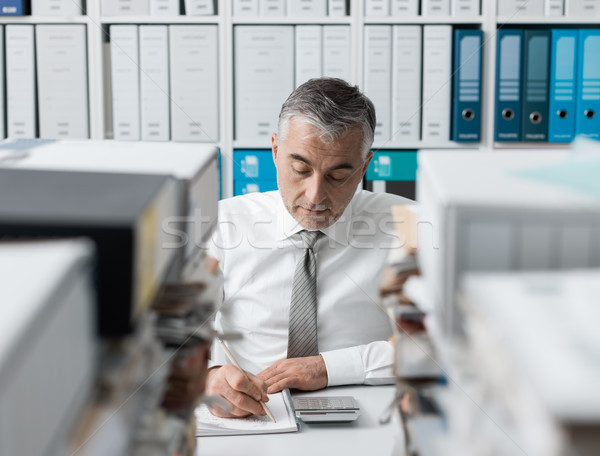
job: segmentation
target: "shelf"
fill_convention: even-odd
[[[190,16],[180,15],[178,16],[101,16],[99,21],[103,24],[182,24],[221,24],[222,20],[220,16]]]
[[[600,28],[600,16],[581,17],[559,16],[499,16],[495,19],[498,25],[589,25],[598,25]]]
[[[411,17],[369,17],[364,19],[364,25],[377,25],[381,24],[390,25],[410,25],[412,24],[421,25],[478,25],[482,24],[483,20],[481,16],[467,17],[456,17],[442,16],[438,17],[416,16]]]
[[[474,143],[460,143],[451,141],[436,143],[416,141],[414,142],[407,142],[397,143],[393,142],[379,143],[374,143],[372,147],[373,150],[404,150],[427,149],[477,149],[481,148],[481,143],[478,142]]]
[[[269,140],[262,144],[260,144],[256,141],[248,140],[233,140],[233,149],[260,149],[271,150],[270,137]]]
[[[235,25],[316,25],[349,25],[353,22],[350,16],[345,16],[341,17],[308,17],[304,18],[284,17],[263,17],[233,18],[231,22]]]
[[[566,148],[570,148],[571,143],[559,143],[537,142],[494,142],[493,149],[499,149],[508,150],[517,149],[521,150],[523,149],[538,150],[542,149],[563,150]]]
[[[66,17],[58,16],[0,16],[0,23],[4,25],[9,24],[89,24],[93,22],[88,16],[83,15],[79,16]]]

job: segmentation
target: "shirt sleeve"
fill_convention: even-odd
[[[321,353],[326,365],[328,377],[328,386],[355,384],[368,384],[373,385],[394,383],[395,378],[393,373],[394,355],[394,349],[391,343],[387,341],[376,341],[368,344],[330,351]]]

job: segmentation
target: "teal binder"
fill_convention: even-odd
[[[522,80],[523,84],[522,103],[522,141],[547,141],[548,135],[548,107],[550,35],[550,30],[538,29],[524,30],[523,43],[523,75]]]
[[[374,181],[378,180],[387,181],[416,181],[417,159],[417,151],[396,151],[376,151],[367,169],[366,178],[367,181]]]
[[[482,70],[481,63],[482,31],[471,29],[455,29],[454,34],[454,51],[452,121],[452,141],[476,142],[481,140],[481,76]]]
[[[594,139],[600,139],[600,30],[596,29],[581,29],[579,37],[579,56],[577,94],[577,109],[576,132],[583,136]]]
[[[578,41],[579,31],[575,29],[554,29],[551,33],[552,38],[551,49],[551,61],[550,74],[548,142],[570,142],[574,139],[576,123],[576,94]]]
[[[495,142],[521,141],[521,54],[523,33],[522,29],[500,29],[497,34],[496,75],[495,114]]]

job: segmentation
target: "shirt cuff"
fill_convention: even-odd
[[[326,366],[328,378],[328,386],[332,386],[352,384],[360,384],[364,382],[365,378],[365,371],[359,348],[357,346],[348,348],[330,351],[321,353]]]

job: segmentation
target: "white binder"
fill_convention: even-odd
[[[347,81],[351,81],[351,64],[350,41],[350,27],[345,25],[327,25],[323,27],[323,76],[336,77]]]
[[[36,50],[39,123],[40,129],[39,138],[52,139],[70,138],[84,139],[89,137],[87,71],[86,46],[86,26],[82,24],[75,24],[63,25],[36,25]]]
[[[342,17],[347,15],[346,4],[346,0],[328,0],[328,15],[331,17]]]
[[[392,78],[392,110],[391,137],[394,142],[409,141],[416,141],[420,140],[421,114],[421,82],[422,76],[421,72],[422,56],[422,26],[393,26]]]
[[[260,0],[259,9],[260,16],[267,17],[282,17],[286,15],[286,0]]]
[[[451,0],[451,15],[460,17],[463,16],[480,16],[480,0]]]
[[[390,15],[394,17],[411,16],[419,16],[419,0],[391,0],[390,9]]]
[[[60,16],[64,17],[81,16],[83,12],[82,4],[81,0],[31,0],[31,12],[32,16]]]
[[[150,14],[153,16],[178,16],[180,13],[180,9],[179,0],[150,0]]]
[[[391,70],[392,38],[392,26],[386,25],[366,25],[365,30],[365,60],[364,89],[366,94],[375,105],[376,117],[375,142],[379,144],[389,140],[391,131],[390,125],[391,115]]]
[[[218,65],[218,58],[217,25],[173,25],[169,27],[170,35],[169,45],[170,53],[171,135],[174,141],[190,141],[215,142],[219,140]]]
[[[545,0],[545,8],[544,12],[546,16],[561,16],[565,13],[564,8],[565,4],[565,0]]]
[[[422,0],[421,9],[421,16],[450,16],[450,0]]]
[[[35,76],[34,35],[34,25],[14,25],[5,25],[6,65],[6,76],[7,136],[15,138],[35,138],[37,134]]]
[[[140,99],[139,62],[138,27],[134,25],[112,25],[109,29],[111,48],[112,102],[113,124],[113,138],[119,140],[140,140]]]
[[[434,143],[448,141],[450,136],[450,102],[452,82],[451,76],[452,38],[452,27],[448,25],[426,25],[423,29],[423,90],[422,113],[422,141]]]
[[[295,27],[295,57],[296,61],[295,70],[295,86],[297,87],[311,78],[321,77],[323,72],[322,67],[322,54],[323,50],[322,41],[322,26],[316,25],[299,25]]]
[[[542,16],[544,13],[544,0],[498,0],[497,9],[498,16],[508,16],[512,17],[531,16]]]
[[[327,14],[327,0],[287,0],[287,6],[288,16],[297,17],[325,17]]]
[[[600,14],[600,0],[565,0],[565,15],[569,16],[578,17],[583,17],[596,16]]]
[[[233,17],[255,17],[259,15],[259,0],[233,0]]]
[[[271,134],[277,131],[277,124],[279,112],[283,103],[294,88],[294,33],[293,26],[235,26],[234,31],[235,58],[234,67],[235,114],[235,139],[257,141],[266,147],[270,145]]]
[[[150,10],[149,0],[101,0],[101,14],[104,16],[146,16],[149,14]]]
[[[215,10],[213,0],[185,0],[185,14],[188,16],[196,16],[215,15]]]
[[[365,0],[365,17],[384,17],[390,15],[390,0]]]
[[[164,25],[139,25],[140,53],[140,98],[141,140],[164,141],[169,140],[170,103],[169,99],[168,36],[168,27]]]

